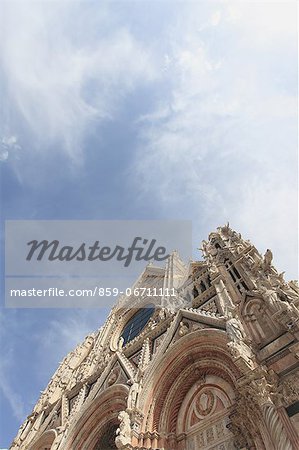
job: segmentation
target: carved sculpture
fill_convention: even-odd
[[[181,321],[179,326],[179,330],[178,333],[180,337],[181,335],[181,337],[185,335],[189,332],[189,325],[186,323],[182,321]]]
[[[131,427],[129,414],[125,411],[121,411],[118,416],[118,420],[120,421],[119,429],[118,427],[116,431],[116,436],[115,443],[118,449],[125,448],[131,441]]]
[[[128,406],[128,410],[134,410],[137,405],[138,397],[139,394],[141,389],[141,381],[133,380],[129,393],[128,398],[127,404]]]
[[[263,297],[269,306],[274,312],[285,311],[288,313],[290,319],[295,320],[299,319],[299,312],[295,305],[289,303],[287,300],[286,293],[284,296],[285,300],[278,296],[278,290],[271,287],[266,287],[264,283],[258,282],[259,291],[262,293]]]
[[[109,387],[110,386],[113,385],[116,381],[119,375],[119,371],[117,370],[113,370],[109,377],[107,382]]]
[[[299,401],[298,373],[296,362],[299,356],[298,329],[299,320],[298,309],[299,288],[295,282],[286,282],[272,265],[273,255],[269,248],[263,257],[250,242],[246,241],[227,225],[217,228],[202,245],[204,261],[191,262],[189,268],[178,265],[181,284],[176,285],[178,296],[169,299],[169,308],[158,308],[146,326],[126,347],[119,335],[127,316],[127,305],[138,308],[141,298],[121,298],[98,333],[90,336],[63,360],[12,444],[11,450],[29,450],[50,426],[56,436],[51,448],[55,450],[71,450],[83,444],[88,448],[102,448],[102,442],[95,443],[93,438],[106,436],[102,431],[108,429],[112,432],[117,448],[124,450],[135,448],[195,448],[204,446],[226,448],[235,440],[235,448],[288,450],[295,435],[292,423],[283,409]],[[165,269],[149,266],[138,282],[138,286],[161,287],[166,279],[170,286],[178,273],[173,265],[173,274],[169,264]],[[199,387],[202,391],[198,398],[198,403],[193,411],[196,417],[187,414],[188,394],[195,395]],[[212,398],[211,390],[219,377],[221,396]],[[196,300],[190,295],[187,306],[185,292],[191,293],[194,284],[199,292]],[[214,407],[217,415],[223,421],[211,423]],[[119,424],[115,434],[115,416],[120,409],[118,416]],[[233,434],[224,428],[230,415],[231,422],[227,426]],[[200,416],[198,435],[195,428]],[[177,339],[191,331],[186,338]],[[112,426],[107,428],[108,420]]]
[[[271,250],[269,249],[267,249],[264,256],[263,263],[263,268],[265,273],[269,273],[271,270],[271,264],[273,259],[273,255]]]
[[[280,297],[283,301],[286,301],[291,303],[294,302],[298,302],[299,296],[297,292],[287,283],[283,281],[279,287],[278,285],[277,291]]]
[[[246,338],[245,332],[240,320],[233,316],[232,312],[228,312],[227,317],[226,328],[228,336],[232,342],[236,342],[238,343]]]
[[[246,336],[246,334],[241,322],[238,318],[233,316],[233,314],[230,310],[227,314],[226,328],[228,337],[230,340],[227,345],[233,358],[238,361],[238,366],[243,370],[254,367],[255,360],[254,355],[251,349],[248,344],[249,342]]]
[[[121,351],[123,347],[124,343],[124,338],[121,336],[118,341],[118,351]]]
[[[258,287],[260,292],[262,293],[263,297],[270,307],[275,311],[282,309],[287,307],[287,305],[282,303],[282,302],[279,298],[276,290],[270,287],[266,287],[263,283],[259,282],[258,283]]]
[[[286,407],[295,402],[298,401],[299,397],[299,378],[297,374],[293,374],[282,381],[279,387],[279,391],[281,395],[281,399],[283,403]]]

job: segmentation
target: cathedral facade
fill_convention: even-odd
[[[130,297],[121,296],[102,328],[86,337],[85,341],[65,357],[35,406],[31,415],[25,420],[11,446],[11,450],[107,450],[116,448],[126,450],[227,450],[231,449],[282,450],[299,449],[299,290],[296,281],[287,282],[272,264],[272,252],[268,249],[263,257],[252,244],[226,225],[211,233],[207,241],[202,243],[203,260],[184,264],[175,251],[170,255],[165,268],[148,265],[135,284]]]

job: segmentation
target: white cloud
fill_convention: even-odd
[[[0,144],[0,161],[6,161],[9,157],[10,153],[12,153],[21,149],[21,147],[18,143],[18,139],[15,135],[11,135],[9,136],[4,136]]]
[[[291,38],[296,39],[297,29],[297,1],[293,0],[276,1],[272,0],[261,1],[257,0],[252,1],[224,0],[226,7],[226,18],[236,27],[243,30],[244,34],[252,41],[260,45],[273,46],[273,40],[277,41],[285,41]]]
[[[221,20],[221,12],[222,11],[218,10],[214,12],[211,17],[211,25],[214,26],[218,26]]]
[[[124,25],[114,23],[114,17],[105,6],[92,3],[86,5],[79,2],[20,2],[8,1],[1,3],[4,14],[0,35],[3,75],[6,88],[5,107],[9,112],[7,121],[10,128],[19,125],[20,120],[32,133],[32,142],[39,148],[46,149],[50,144],[60,146],[76,161],[80,159],[82,148],[82,141],[89,126],[112,117],[124,96],[141,83],[149,82],[154,76],[154,69],[150,56]]]
[[[0,364],[0,390],[10,406],[13,413],[18,422],[22,422],[31,409],[37,399],[38,393],[36,386],[45,387],[62,359],[82,341],[86,335],[99,328],[106,317],[106,311],[98,309],[96,315],[94,310],[61,310],[59,318],[57,311],[50,315],[49,320],[44,321],[46,315],[41,314],[41,324],[38,317],[34,311],[7,310],[0,311],[0,339],[2,348]],[[30,352],[34,354],[33,364],[26,366],[24,355],[19,353],[22,349],[25,353]],[[20,366],[23,370],[21,383],[19,378]],[[24,341],[26,335],[26,348],[20,340]]]
[[[26,410],[24,402],[21,396],[16,392],[15,388],[11,383],[9,373],[9,366],[5,372],[1,366],[0,369],[0,388],[4,397],[5,397],[9,404],[16,419],[23,422],[25,416]]]
[[[193,3],[187,16],[180,20],[171,34],[171,49],[167,58],[171,63],[169,96],[159,101],[156,110],[141,119],[140,148],[132,171],[144,196],[149,195],[156,201],[161,214],[174,217],[192,217],[200,227],[195,232],[197,240],[204,238],[203,231],[207,232],[228,220],[248,238],[261,247],[272,247],[277,253],[276,263],[292,277],[297,276],[297,199],[296,144],[297,128],[295,42],[296,31],[293,16],[294,3],[276,6],[271,3],[260,6],[249,1],[242,7],[234,2],[224,2],[218,15],[221,19],[216,29],[212,19],[209,27],[201,27],[198,21],[200,10]],[[261,26],[262,44],[257,30]],[[269,24],[263,35],[263,28],[268,20]]]
[[[42,332],[39,330],[32,336],[36,343],[36,348],[38,352],[37,362],[39,369],[39,375],[42,380],[48,380],[58,366],[60,360],[61,360],[80,343],[84,340],[85,336],[98,329],[104,321],[106,317],[106,312],[99,309],[96,315],[94,310],[61,310],[61,318],[50,319],[46,329]]]
[[[268,247],[272,249],[274,256],[274,263],[279,271],[286,271],[287,277],[296,279],[298,276],[298,239],[297,216],[297,206],[296,202],[298,193],[295,184],[289,184],[285,182],[281,183],[281,173],[277,169],[276,176],[276,183],[254,177],[241,187],[241,197],[245,204],[239,205],[236,209],[230,216],[234,225],[237,229],[244,230],[245,235],[257,246],[263,254]]]
[[[4,398],[6,399],[11,408],[14,415],[16,419],[20,421],[24,419],[25,415],[25,404],[21,396],[17,391],[13,385],[11,378],[11,371],[15,363],[15,357],[13,349],[13,345],[11,341],[7,341],[7,331],[11,325],[12,327],[16,324],[7,318],[4,313],[0,311],[0,337],[1,345],[0,374],[0,389]]]

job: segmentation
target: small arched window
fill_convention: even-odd
[[[123,345],[124,345],[136,337],[144,328],[150,319],[154,312],[155,308],[153,304],[149,304],[139,309],[131,318],[127,323],[122,331],[121,336],[124,340]]]

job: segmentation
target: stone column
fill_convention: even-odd
[[[181,433],[177,438],[178,445],[177,448],[179,450],[186,450],[186,435],[185,433]]]
[[[291,422],[286,412],[285,408],[282,406],[277,409],[277,412],[282,422],[290,440],[294,448],[294,449],[299,450],[299,439],[298,435]]]
[[[272,404],[268,404],[263,406],[263,414],[265,421],[267,427],[273,443],[275,450],[296,450],[299,448],[293,446],[286,430],[283,422],[274,405]]]
[[[270,439],[273,442],[264,442],[267,449],[270,444],[273,450],[297,450],[299,447],[294,446],[284,421],[278,411],[272,400],[275,391],[277,393],[277,385],[265,368],[257,368],[257,369],[246,375],[240,382],[239,390],[246,406],[246,402],[250,403],[256,409],[256,413],[261,415],[261,420],[256,422],[256,427],[267,441]],[[264,433],[262,422],[264,422]],[[249,416],[247,420],[251,420]]]
[[[166,448],[170,450],[176,450],[177,448],[177,441],[175,433],[170,433],[168,436],[168,444]]]

